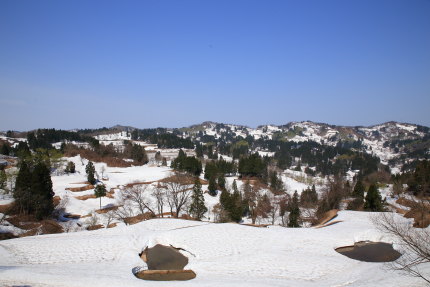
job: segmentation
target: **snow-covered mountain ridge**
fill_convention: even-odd
[[[392,121],[368,127],[358,126],[353,127],[347,126],[339,126],[322,123],[317,123],[309,121],[291,122],[287,124],[278,126],[274,125],[263,125],[256,128],[251,128],[246,126],[208,122],[180,129],[183,137],[190,137],[199,141],[204,136],[211,136],[217,140],[241,137],[245,138],[251,137],[255,140],[263,139],[272,140],[292,141],[296,142],[313,141],[322,144],[335,146],[341,142],[348,144],[352,147],[359,148],[370,154],[377,155],[381,160],[381,162],[386,164],[391,160],[399,157],[414,148],[413,144],[416,140],[420,142],[420,150],[424,149],[429,155],[430,147],[430,128],[414,124],[401,123]]]

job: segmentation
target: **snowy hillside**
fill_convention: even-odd
[[[367,153],[378,156],[383,164],[388,164],[388,160],[398,157],[403,154],[402,148],[396,148],[397,141],[407,141],[420,140],[424,138],[429,138],[430,134],[429,128],[411,124],[392,122],[385,123],[368,127],[357,127],[337,126],[307,121],[302,122],[292,122],[285,125],[278,126],[272,125],[265,125],[255,128],[228,124],[220,124],[212,122],[206,122],[200,125],[195,125],[188,128],[181,129],[184,137],[189,136],[198,140],[204,135],[212,136],[217,139],[227,136],[246,138],[248,135],[256,140],[261,139],[274,139],[298,142],[313,141],[322,144],[336,146],[340,141],[353,144]],[[430,147],[428,140],[424,144],[427,148],[427,153],[430,153]]]
[[[160,286],[161,282],[142,281],[134,276],[132,272],[133,268],[147,266],[137,255],[147,246],[151,247],[158,243],[183,248],[182,253],[189,258],[189,263],[185,268],[195,270],[198,278],[185,282],[170,282],[168,286],[391,286],[426,286],[417,279],[386,271],[383,263],[367,263],[350,259],[338,253],[334,249],[341,246],[350,245],[357,241],[370,240],[392,242],[392,239],[384,237],[371,227],[368,213],[356,212],[341,212],[338,218],[341,222],[324,228],[290,229],[279,227],[259,228],[230,224],[218,224],[170,219],[156,219],[129,226],[93,231],[31,237],[0,242],[1,285],[6,286],[17,285],[36,286]]]

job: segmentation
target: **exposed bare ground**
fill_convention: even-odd
[[[126,224],[132,225],[149,219],[154,217],[153,216],[151,213],[147,212],[147,213],[136,215],[138,216],[129,217],[124,220]]]
[[[334,210],[330,210],[325,213],[321,220],[317,223],[315,227],[318,228],[318,227],[329,226],[325,224],[336,217],[337,217],[338,210],[336,209],[332,209]]]
[[[75,198],[79,200],[85,200],[98,198],[93,194],[89,194],[89,195],[76,196]],[[110,198],[114,198],[114,193],[113,188],[112,190],[106,193],[106,197]]]
[[[0,213],[4,213],[4,214],[8,213],[8,212],[13,206],[13,201],[12,203],[3,205],[0,205]]]
[[[100,229],[104,227],[103,225],[99,224],[97,225],[95,225],[87,227],[87,230],[91,231],[94,230]]]
[[[187,280],[195,279],[196,275],[192,270],[145,270],[139,272],[134,275],[139,278],[144,280],[159,281],[173,281],[180,280],[178,281]]]
[[[67,190],[74,192],[79,192],[86,191],[92,189],[96,188],[95,187],[95,186],[90,184],[88,185],[87,185],[83,187],[79,187],[71,188],[73,187],[64,188]]]
[[[414,227],[423,228],[427,228],[430,224],[430,205],[426,202],[418,202],[410,200],[404,198],[400,198],[395,202],[401,205],[409,207],[411,209],[408,211],[402,212],[398,212],[402,214],[403,214],[405,218],[413,218],[414,220]]]
[[[118,208],[118,206],[113,206],[105,208],[97,210],[96,209],[96,213],[100,214],[104,214],[108,212],[113,210],[117,210]]]

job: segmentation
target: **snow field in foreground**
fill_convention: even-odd
[[[197,279],[185,282],[169,282],[168,286],[238,286],[425,286],[419,280],[386,270],[382,263],[369,263],[352,260],[338,253],[334,249],[341,246],[350,245],[357,241],[367,240],[393,242],[390,238],[384,237],[375,230],[369,220],[369,213],[342,211],[336,219],[343,222],[324,228],[307,228],[295,229],[278,227],[258,228],[233,224],[220,224],[170,219],[155,219],[133,225],[87,232],[80,232],[37,236],[4,241],[0,242],[0,286],[23,284],[38,286],[167,286],[159,282],[141,281],[133,276],[132,268],[146,265],[137,255],[141,250],[159,243],[184,248],[183,254],[189,258],[189,263],[185,268],[194,270],[197,274]]]

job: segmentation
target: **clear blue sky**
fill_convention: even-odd
[[[392,120],[415,123],[430,126],[430,0],[424,0],[338,0],[254,1],[248,0],[140,1],[40,1],[0,0],[0,130],[27,130],[37,128],[93,128],[120,124],[141,127],[180,127],[208,120],[254,126],[261,124],[282,124],[292,121],[310,120],[342,125],[370,125]]]

